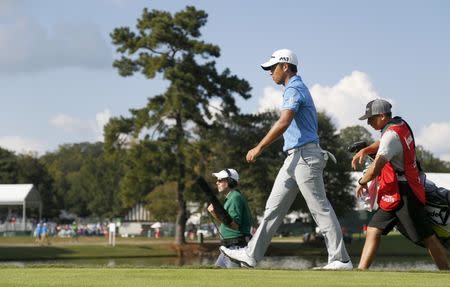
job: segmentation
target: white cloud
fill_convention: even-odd
[[[5,137],[0,137],[0,146],[6,149],[19,153],[23,153],[36,152],[39,154],[43,154],[45,151],[45,145],[42,143],[38,141],[24,138],[17,136],[3,136]]]
[[[84,120],[77,118],[64,114],[59,114],[50,119],[50,124],[55,127],[61,129],[65,132],[75,134],[79,137],[81,137],[80,140],[93,141],[103,141],[103,130],[104,126],[108,123],[111,116],[111,112],[107,109],[103,110],[105,111],[99,112],[95,116],[95,120]]]
[[[88,125],[87,125],[80,120],[81,119],[74,118],[64,114],[58,114],[50,120],[50,124],[55,127],[60,128],[67,132],[71,132],[83,130],[87,129]]]
[[[104,127],[109,121],[111,117],[111,112],[107,109],[103,111],[96,114],[96,140],[98,141],[102,141],[104,140],[104,136],[103,131]]]
[[[271,110],[278,110],[281,108],[282,102],[282,91],[274,88],[270,86],[264,88],[263,92],[263,96],[259,99],[258,106],[258,112],[263,112]]]
[[[450,147],[449,143],[450,137],[450,122],[441,122],[439,123],[432,123],[421,128],[416,136],[416,143],[423,146],[423,147],[441,160],[450,161]]]
[[[349,126],[358,125],[365,125],[366,123],[357,119],[364,113],[366,104],[373,99],[380,97],[375,90],[367,74],[359,71],[354,71],[348,76],[346,76],[335,85],[331,87],[318,84],[313,85],[311,89],[311,93],[314,99],[315,104],[318,111],[323,111],[332,118],[338,130]],[[386,99],[389,101],[395,106],[393,101],[390,99]]]
[[[90,23],[78,23],[76,24],[58,23],[49,29],[45,29],[43,25],[31,18],[17,13],[11,20],[0,23],[0,73],[10,74],[15,73],[39,72],[44,70],[71,67],[79,67],[92,69],[105,68],[110,68],[112,60],[112,52],[107,42],[94,24]]]

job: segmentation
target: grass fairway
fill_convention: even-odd
[[[146,269],[138,268],[134,269],[122,268],[0,268],[0,286],[106,286],[110,287],[119,286],[131,286],[135,287],[146,286],[178,286],[183,287],[216,286],[220,287],[241,286],[329,286],[387,286],[391,287],[398,286],[431,286],[450,286],[450,272],[370,272],[348,271],[311,271],[248,269],[231,270],[217,269],[191,269],[187,268],[169,269]]]

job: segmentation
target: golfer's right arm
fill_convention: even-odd
[[[264,138],[259,142],[257,146],[252,149],[248,151],[246,158],[247,162],[254,162],[259,155],[261,154],[264,149],[280,137],[286,130],[289,126],[293,119],[295,114],[292,110],[286,109],[282,111],[280,117],[271,128]]]

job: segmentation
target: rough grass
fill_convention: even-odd
[[[168,269],[116,268],[0,268],[0,286],[106,286],[110,287],[119,286],[131,286],[135,287],[146,286],[176,286],[189,287],[210,286],[215,287],[244,286],[249,287],[258,286],[343,286],[347,287],[356,286],[418,286],[422,287],[427,286],[450,286],[450,272],[372,272],[350,271],[306,271],[284,270],[249,269],[230,270],[214,269],[172,268]]]

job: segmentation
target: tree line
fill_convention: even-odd
[[[18,154],[0,147],[0,182],[4,184],[33,183],[40,193],[43,204],[43,217],[57,221],[62,209],[82,217],[93,217],[107,219],[124,216],[128,210],[138,203],[145,203],[155,220],[175,222],[179,205],[177,199],[177,183],[172,172],[174,168],[170,141],[141,139],[109,152],[106,142],[62,144],[57,150],[40,156],[33,154]],[[255,144],[265,133],[277,116],[274,111],[255,115],[239,115],[227,120],[220,120],[207,129],[202,130],[197,138],[191,141],[186,153],[188,170],[185,183],[186,188],[183,194],[186,201],[199,202],[203,207],[206,199],[201,191],[193,184],[196,177],[200,175],[208,179],[213,187],[214,181],[211,173],[227,167],[237,168],[241,176],[240,188],[248,199],[254,216],[261,215],[277,171],[284,159],[281,140],[270,146],[258,160],[257,164],[247,164],[244,159],[247,149]],[[352,185],[349,178],[351,154],[346,149],[353,142],[360,140],[373,141],[366,129],[360,126],[349,127],[337,132],[330,119],[325,114],[319,113],[319,121],[321,146],[336,155],[338,163],[329,162],[325,170],[325,182],[329,198],[338,215],[343,215],[353,207]],[[429,152],[418,146],[418,156],[426,172],[450,172],[449,163],[438,159]],[[307,211],[304,201],[299,195],[291,210]]]

